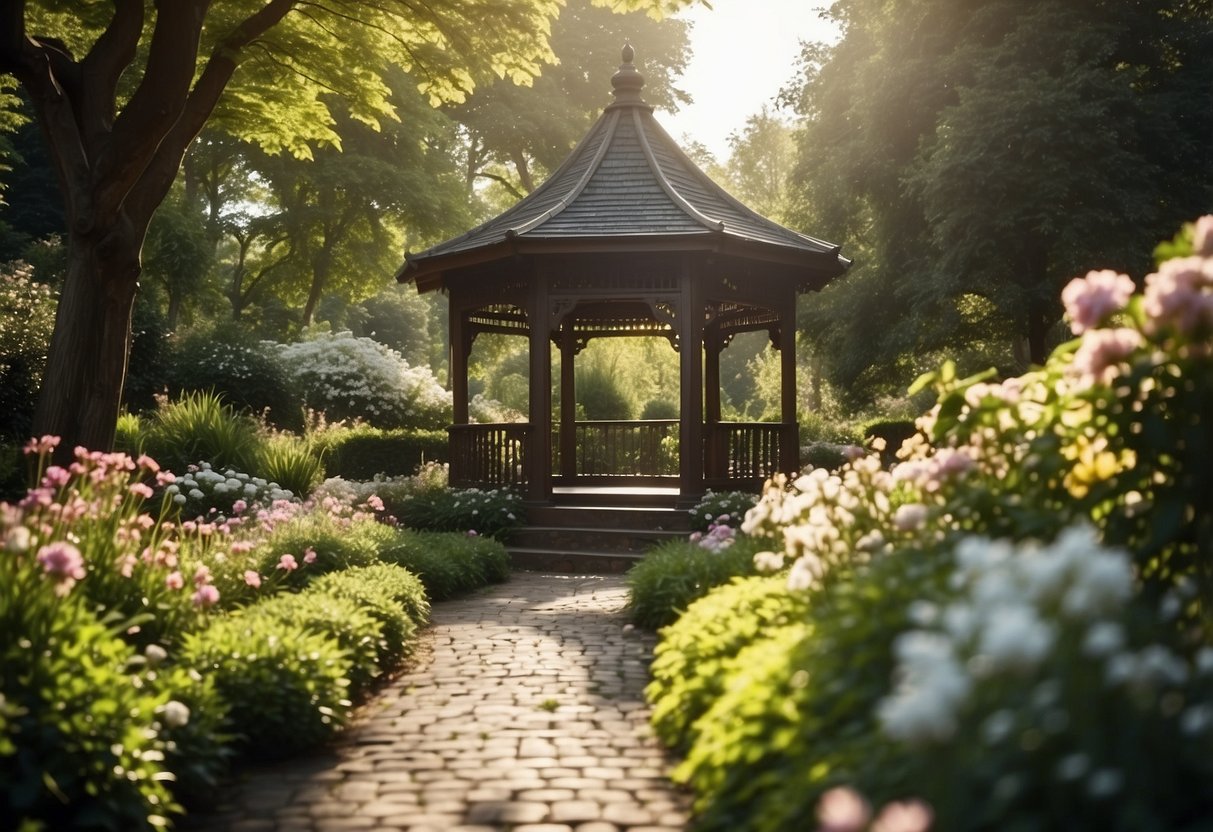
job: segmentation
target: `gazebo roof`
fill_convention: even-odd
[[[839,254],[840,247],[788,229],[746,207],[699,170],[658,123],[639,94],[645,82],[633,63],[633,51],[629,45],[623,49],[623,63],[612,79],[615,98],[565,161],[541,186],[505,212],[464,234],[417,254],[409,254],[396,279],[400,281],[416,280],[421,291],[441,286],[443,272],[525,253],[588,253],[654,251],[713,251],[807,269],[817,286],[844,271],[851,263]]]

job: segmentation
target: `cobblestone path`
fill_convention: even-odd
[[[389,684],[366,705],[335,747],[326,753],[247,771],[211,814],[190,816],[184,828],[209,832],[318,832],[365,829],[407,832],[673,832],[686,826],[688,800],[665,779],[667,759],[649,730],[642,694],[653,637],[625,627],[623,578],[517,573],[511,581],[464,599],[434,604],[433,625],[424,635],[412,669]]]

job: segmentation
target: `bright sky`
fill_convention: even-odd
[[[681,140],[684,134],[705,144],[722,163],[728,156],[727,136],[743,127],[747,117],[761,110],[764,103],[770,104],[780,88],[793,77],[800,41],[831,41],[837,38],[835,27],[820,18],[818,9],[827,4],[826,0],[712,0],[712,10],[699,5],[680,15],[694,24],[689,35],[693,56],[679,85],[694,98],[694,103],[675,114],[657,110],[657,119],[674,138]],[[643,56],[637,56],[639,67],[643,73]]]

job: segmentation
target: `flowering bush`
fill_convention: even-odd
[[[182,517],[221,523],[230,518],[238,518],[247,513],[269,508],[276,502],[293,500],[294,495],[291,491],[280,488],[277,483],[230,468],[215,470],[209,462],[187,465],[184,473],[164,486],[164,492],[176,507]]]
[[[859,455],[832,475],[823,471],[771,485],[741,528],[770,547],[754,559],[762,570],[788,569],[787,591],[805,596],[801,626],[760,631],[725,666],[719,695],[706,711],[690,662],[667,659],[670,676],[652,690],[662,714],[703,712],[690,732],[693,743],[677,775],[696,787],[699,828],[777,830],[825,824],[816,801],[833,788],[851,782],[878,802],[916,795],[928,801],[940,828],[1197,829],[1213,814],[1209,749],[1213,719],[1213,523],[1210,414],[1213,410],[1213,216],[1183,230],[1138,295],[1129,277],[1096,271],[1067,285],[1062,298],[1077,340],[1058,348],[1041,369],[997,383],[987,374],[959,380],[950,364],[919,382],[935,386],[939,398],[888,472],[874,455]]]
[[[754,574],[753,556],[761,543],[741,536],[729,546],[714,550],[687,539],[670,540],[656,545],[627,573],[629,593],[628,610],[633,621],[640,627],[656,629],[672,622],[691,602],[736,576]]]
[[[439,385],[427,367],[412,367],[395,351],[369,338],[358,338],[347,332],[317,335],[313,340],[277,346],[278,354],[287,367],[293,384],[306,407],[324,412],[329,419],[361,419],[380,427],[443,427],[451,422],[451,394]]]
[[[481,490],[476,488],[456,489],[447,487],[447,466],[430,462],[420,467],[414,477],[394,480],[391,486],[378,489],[376,493],[383,499],[386,513],[395,517],[403,525],[419,531],[472,531],[481,536],[502,536],[523,523],[525,515],[520,494],[508,488]]]
[[[28,436],[54,321],[56,300],[50,287],[32,280],[33,268],[19,262],[4,267],[0,272],[0,435],[22,439]]]
[[[746,514],[754,505],[758,496],[747,492],[714,492],[709,490],[689,512],[691,519],[691,527],[693,531],[708,532],[713,525],[722,524],[734,527],[740,526]]]

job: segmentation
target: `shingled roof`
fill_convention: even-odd
[[[561,166],[539,187],[504,213],[462,235],[417,254],[409,254],[396,279],[418,281],[419,288],[436,288],[444,271],[523,253],[573,251],[702,250],[725,251],[807,267],[829,279],[850,265],[837,246],[788,229],[747,208],[699,170],[658,123],[640,93],[644,83],[629,46],[623,49],[623,63],[612,79],[615,98]]]

